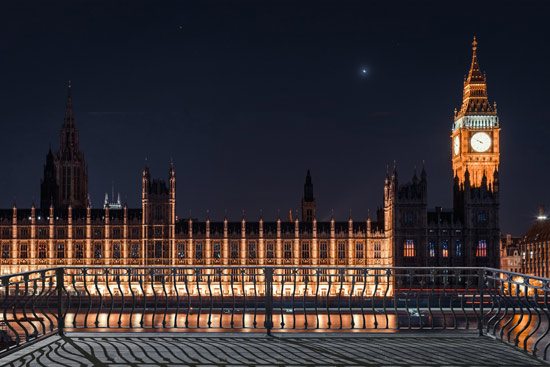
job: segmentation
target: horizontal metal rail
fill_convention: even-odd
[[[206,330],[256,330],[269,333],[283,330],[366,331],[402,332],[408,330],[470,330],[505,341],[546,360],[550,343],[549,329],[550,313],[548,298],[550,279],[535,277],[488,268],[363,267],[305,266],[226,266],[82,267],[68,266],[0,276],[0,356],[51,334],[77,330],[135,330],[156,329],[170,331],[197,329]]]

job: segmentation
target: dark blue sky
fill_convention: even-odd
[[[550,178],[550,111],[547,106],[550,95],[548,6],[542,2],[451,2],[283,1],[188,2],[100,1],[35,2],[21,1],[0,4],[0,102],[1,144],[0,207],[10,207],[14,200],[22,207],[38,201],[42,167],[50,142],[56,150],[64,112],[67,79],[72,79],[75,110],[82,148],[88,161],[90,194],[97,208],[113,182],[131,207],[140,205],[140,173],[146,156],[154,176],[166,176],[171,157],[177,166],[178,215],[204,218],[208,208],[213,218],[222,218],[225,211],[236,220],[244,209],[247,217],[256,219],[261,209],[267,219],[298,207],[306,170],[311,168],[320,219],[329,218],[332,208],[336,217],[347,218],[350,208],[358,221],[381,204],[385,166],[397,160],[401,180],[408,179],[424,159],[428,175],[430,205],[451,206],[450,133],[453,109],[460,106],[463,76],[469,68],[472,34],[478,36],[480,65],[487,74],[490,100],[498,103],[501,126],[501,231],[519,234],[530,224],[540,202],[550,204],[548,185]],[[370,74],[362,79],[359,70],[365,64]]]

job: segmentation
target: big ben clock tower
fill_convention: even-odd
[[[453,172],[460,184],[464,184],[466,173],[469,173],[469,180],[472,187],[480,187],[485,178],[488,187],[493,185],[494,178],[499,169],[500,151],[499,136],[500,128],[496,105],[491,105],[488,100],[486,78],[480,70],[477,55],[477,43],[475,36],[472,45],[472,60],[470,69],[464,83],[462,106],[459,111],[455,110],[454,122],[451,137],[452,163]]]

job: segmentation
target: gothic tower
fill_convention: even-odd
[[[175,219],[176,191],[176,177],[174,165],[170,163],[169,172],[169,183],[161,179],[152,179],[148,167],[145,167],[142,173],[142,249],[145,256],[145,260],[147,264],[169,264],[170,254],[174,254]]]
[[[312,222],[316,216],[316,204],[315,199],[313,193],[313,187],[311,175],[308,169],[306,176],[304,187],[304,194],[301,201],[302,221],[305,222]]]
[[[454,125],[452,135],[452,164],[454,172],[453,200],[454,204],[454,219],[464,227],[463,238],[465,261],[469,266],[480,266],[499,267],[499,257],[500,232],[499,223],[499,192],[500,188],[499,177],[500,150],[499,141],[500,126],[495,105],[491,105],[488,100],[486,80],[485,75],[481,73],[477,58],[477,42],[474,36],[472,62],[467,78],[464,83],[463,102],[460,111],[455,113]]]
[[[88,194],[87,184],[88,186],[87,168],[83,153],[79,150],[79,138],[78,131],[76,127],[72,103],[71,85],[69,81],[65,116],[60,135],[60,144],[59,149],[54,155],[50,150],[47,156],[41,188],[41,208],[48,208],[52,203],[55,208],[67,208],[70,206],[74,209],[86,207]]]
[[[500,126],[496,106],[489,103],[487,91],[486,77],[480,70],[477,55],[477,42],[475,36],[472,45],[472,60],[470,69],[464,82],[462,106],[459,111],[455,110],[453,129],[451,135],[452,165],[454,176],[458,176],[459,184],[464,184],[466,169],[470,175],[470,184],[474,187],[479,187],[482,183],[483,177],[487,177],[487,184],[492,186],[494,173],[499,169],[500,150],[499,139]]]

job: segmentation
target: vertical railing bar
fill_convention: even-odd
[[[314,304],[315,308],[316,322],[316,329],[320,329],[319,310],[318,311],[319,296],[318,298],[319,293],[321,277],[321,269],[317,268],[316,270],[315,268],[316,274],[316,280],[315,299]]]
[[[93,272],[94,278],[94,284],[99,300],[99,304],[98,309],[96,315],[95,321],[94,323],[96,328],[100,327],[99,326],[99,317],[101,312],[103,308],[103,297],[98,284],[98,273],[99,272],[95,271]]]
[[[11,277],[7,276],[3,278],[2,277],[3,284],[5,291],[3,305],[3,319],[5,322],[7,327],[11,330],[14,335],[16,340],[15,339],[16,346],[20,346],[20,338],[19,334],[13,326],[12,326],[10,321],[8,320],[7,311],[10,307],[9,304],[12,304],[11,299],[8,304],[10,285],[10,278]]]
[[[24,287],[24,291],[23,300],[24,298],[22,313],[23,311],[23,316],[24,320],[27,320],[33,330],[33,332],[27,336],[26,337],[26,341],[30,341],[30,338],[34,338],[38,336],[38,331],[33,321],[29,321],[27,315],[27,305],[31,299],[31,296],[29,296],[29,274],[25,274],[23,277]]]
[[[41,316],[42,315],[44,315],[44,311],[41,304],[43,296],[43,293],[45,289],[43,276],[43,272],[42,271],[38,274],[40,274],[40,278],[38,278],[34,279],[35,285],[34,283],[35,293],[35,299],[32,304],[33,313],[38,319],[38,315],[36,313],[36,308],[39,308]],[[40,317],[40,322],[42,329],[42,335],[46,335],[46,325],[43,317]],[[36,295],[38,288],[39,280],[41,280],[40,292]]]
[[[453,277],[451,278],[452,280],[452,284],[450,284],[449,295],[449,307],[451,311],[453,323],[453,329],[457,329],[458,328],[457,321],[457,316],[454,307],[454,297],[456,292],[457,294],[457,289],[460,278],[456,270],[452,271]]]
[[[129,328],[133,328],[133,316],[135,311],[136,305],[136,298],[132,285],[133,269],[131,268],[127,268],[127,271],[126,271],[128,279],[128,287],[131,297],[131,308],[128,323]]]
[[[185,328],[189,328],[189,321],[190,311],[192,307],[190,294],[189,287],[188,282],[189,284],[188,275],[189,275],[187,270],[185,270],[183,274],[184,274],[184,286],[186,291],[187,297],[187,307],[185,321],[184,326],[185,324]]]
[[[384,293],[382,302],[382,306],[384,311],[385,322],[386,324],[385,329],[389,329],[389,320],[386,303],[387,299],[387,295],[389,291],[390,283],[391,277],[390,279],[391,273],[391,269],[386,269],[386,287]]]
[[[309,270],[304,270],[303,278],[304,280],[303,301],[302,299],[303,306],[304,318],[304,329],[308,329],[307,306],[306,302],[307,302],[308,285],[309,281]]]
[[[84,267],[83,272],[83,285],[87,295],[88,303],[87,301],[88,305],[84,319],[84,328],[88,328],[88,318],[92,308],[92,300],[91,293],[88,286],[87,281],[88,269]]]
[[[230,328],[234,330],[234,317],[236,309],[236,300],[235,295],[234,282],[235,272],[236,268],[231,268],[230,280],[230,284],[232,297],[232,305],[230,323]]]
[[[420,295],[424,293],[424,286],[426,283],[426,274],[422,271],[419,276],[420,280],[420,290],[415,291],[416,299],[416,309],[418,314],[419,322],[419,329],[423,331],[424,325],[421,309],[420,306]]]
[[[349,300],[348,305],[350,313],[350,323],[351,329],[355,329],[355,323],[353,310],[352,306],[352,297],[354,297],[354,293],[356,280],[357,272],[358,270],[360,273],[360,270],[351,269],[352,278],[351,291],[350,289]]]
[[[20,296],[20,282],[16,279],[14,283],[15,287],[13,300],[13,304],[10,308],[12,309],[12,313],[14,320],[17,325],[19,325],[19,328],[23,330],[25,341],[29,341],[29,334],[26,327],[24,326],[20,320],[20,317],[17,316],[17,311],[19,310]]]
[[[412,326],[411,314],[409,310],[409,299],[412,292],[413,272],[414,271],[410,270],[406,273],[408,274],[408,279],[409,287],[405,294],[405,306],[408,319],[408,328],[409,330],[413,327]]]
[[[60,267],[56,269],[56,276],[57,298],[57,309],[58,321],[57,319],[58,325],[58,334],[63,337],[65,330],[65,319],[63,311],[63,299],[64,277],[64,268]]]
[[[273,267],[265,267],[264,269],[265,279],[264,284],[265,282],[265,292],[264,290],[265,298],[265,326],[268,337],[269,335],[270,337],[273,326]]]
[[[284,329],[285,325],[284,318],[284,301],[283,297],[284,289],[287,273],[287,268],[283,268],[279,270],[282,270],[281,278],[280,299],[280,316],[281,318],[280,323],[281,329]]]
[[[360,297],[360,307],[362,318],[362,328],[366,330],[366,320],[364,307],[365,299],[365,295],[367,286],[368,270],[367,268],[364,268],[360,271],[362,271],[363,278],[363,282],[362,289]]]
[[[293,322],[292,329],[296,329],[296,316],[295,303],[295,299],[297,284],[297,280],[298,272],[297,268],[292,268],[293,289],[292,294],[291,302],[292,316]]]
[[[176,306],[174,318],[174,328],[178,328],[178,318],[179,314],[180,302],[179,293],[177,285],[178,281],[177,277],[178,271],[177,273],[177,268],[173,267],[172,269],[171,267],[173,283],[174,291],[176,295]]]
[[[82,301],[82,297],[80,292],[76,284],[76,278],[75,273],[71,273],[71,283],[78,299],[78,302],[76,310],[74,314],[72,325],[73,325],[73,329],[77,327],[77,318],[80,313]]]
[[[483,321],[484,303],[484,299],[485,277],[485,271],[483,270],[479,270],[478,273],[478,285],[480,300],[479,314],[478,323],[478,331],[480,336],[483,336],[483,325],[484,319]]]
[[[245,278],[246,274],[246,268],[241,268],[240,272],[241,274],[241,282],[242,286],[241,290],[243,295],[243,299],[242,318],[242,329],[246,328],[245,319],[246,321],[246,303],[247,305],[246,296]]]
[[[222,282],[223,274],[223,268],[218,268],[217,271],[219,275],[219,281],[220,297],[220,301],[221,305],[220,310],[220,314],[219,325],[220,329],[223,328],[224,305],[224,297],[223,292],[224,294]]]
[[[138,269],[137,276],[138,274],[138,283],[141,291],[142,301],[142,311],[140,317],[140,328],[144,328],[144,322],[145,314],[147,311],[147,304],[146,289],[146,285],[144,289],[144,283],[146,280],[145,278],[146,274],[146,270],[144,269]]]
[[[151,328],[155,329],[156,327],[155,320],[157,312],[158,306],[158,298],[157,293],[155,287],[155,283],[157,275],[156,274],[156,270],[157,269],[153,268],[150,271],[150,282],[151,288],[153,295],[153,303],[154,303],[152,316],[151,321]]]
[[[253,279],[254,299],[254,303],[253,324],[253,328],[256,329],[257,327],[257,320],[258,302],[257,281],[256,277],[258,276],[257,272],[258,268],[254,267],[256,268],[249,270],[253,272]]]
[[[198,302],[199,304],[197,310],[198,308],[197,315],[197,323],[196,321],[197,328],[201,328],[200,322],[200,318],[202,314],[202,309],[203,303],[201,291],[200,283],[202,280],[202,272],[200,268],[196,267],[195,270],[195,283],[198,295]]]
[[[393,277],[394,281],[393,300],[393,305],[394,313],[396,320],[396,328],[397,330],[401,328],[401,325],[399,317],[399,311],[398,306],[400,306],[399,302],[399,294],[401,294],[401,291],[403,283],[403,275],[404,273],[400,271],[395,271]]]
[[[511,300],[512,298],[512,288],[510,275],[508,275],[506,281],[507,279],[508,289],[508,297],[504,298],[506,299],[506,303],[505,312],[503,316],[503,319],[507,317],[508,313],[509,305],[511,305],[512,309],[512,314],[501,328],[500,333],[500,339],[504,341],[504,337],[505,331],[511,323],[513,320],[514,315],[515,317],[515,307]],[[502,284],[502,293],[505,294],[506,292],[504,285],[504,281]]]
[[[114,297],[112,292],[110,288],[109,279],[110,272],[109,269],[105,269],[105,285],[109,294],[111,300],[110,305],[110,307],[107,316],[107,328],[110,328],[110,320],[112,312],[114,308]]]
[[[338,312],[340,325],[339,324],[339,329],[343,329],[343,321],[341,309],[341,301],[342,295],[344,291],[343,282],[344,284],[344,269],[339,269],[338,272],[340,287],[339,285],[338,295],[338,299],[337,304],[338,302],[338,309],[337,307]]]
[[[210,302],[209,303],[209,310],[207,324],[208,328],[211,328],[212,321],[211,323],[213,308],[213,298],[211,284],[211,275],[209,270],[207,274],[206,273],[207,279],[207,287],[208,289]]]
[[[378,271],[377,269],[372,271],[374,271],[374,286],[372,294],[371,305],[371,310],[373,314],[373,321],[374,329],[378,329],[378,322],[375,304],[376,299],[375,296],[378,290],[379,280],[379,276]]]
[[[38,278],[35,278],[31,281],[33,281],[33,292],[31,300],[31,310],[33,315],[36,320],[38,320],[42,329],[42,333],[43,335],[46,333],[45,326],[43,318],[39,317],[37,313],[36,312],[36,303],[37,303],[39,298],[38,298],[40,294],[37,295],[38,289]],[[37,329],[37,334],[41,334],[40,333]]]
[[[461,300],[461,307],[463,314],[465,318],[465,328],[468,329],[469,329],[469,318],[464,307],[465,297],[468,292],[470,279],[468,276],[468,274],[465,274],[465,287],[464,292],[461,296],[460,298]]]
[[[435,288],[435,284],[437,280],[437,271],[433,268],[430,272],[430,277],[428,278],[431,282],[431,286],[430,291],[428,295],[428,309],[430,325],[430,329],[434,331],[434,319],[432,309],[432,300],[434,296],[435,292],[434,290]],[[420,315],[420,319],[422,320],[422,315]]]
[[[167,290],[166,285],[166,277],[169,276],[169,270],[165,269],[162,269],[161,281],[163,293],[164,295],[164,306],[165,304],[163,315],[162,328],[166,328],[167,322],[168,309],[169,299]],[[168,270],[168,275],[167,273]]]
[[[328,287],[326,296],[326,300],[327,320],[327,325],[328,329],[331,329],[332,322],[331,321],[330,302],[330,295],[332,284],[332,276],[331,272],[327,270],[328,283]]]
[[[120,301],[121,307],[119,313],[118,321],[117,322],[118,328],[122,328],[122,315],[124,314],[125,308],[125,304],[124,291],[121,286],[121,277],[122,269],[116,271],[115,277],[117,286],[120,293]]]

